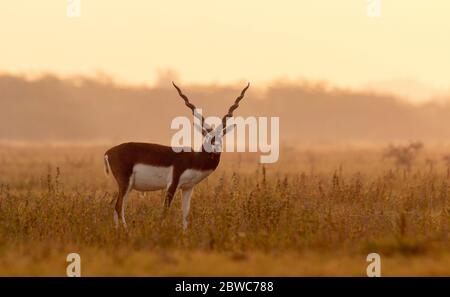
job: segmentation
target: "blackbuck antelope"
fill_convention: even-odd
[[[201,150],[197,152],[182,150],[158,144],[129,142],[110,148],[104,155],[105,170],[107,174],[111,171],[118,185],[118,194],[115,206],[114,217],[116,229],[119,225],[119,215],[126,230],[127,226],[125,216],[125,207],[128,195],[132,189],[140,191],[152,191],[166,189],[166,195],[164,203],[164,214],[168,209],[178,188],[182,190],[182,207],[183,229],[187,229],[187,218],[189,211],[193,187],[213,172],[218,166],[222,149],[222,136],[232,129],[226,126],[228,118],[233,116],[234,110],[238,108],[240,102],[244,97],[245,93],[249,87],[249,84],[245,87],[222,119],[222,123],[214,129],[206,124],[203,116],[196,112],[196,108],[182,92],[177,85],[173,83],[180,97],[184,100],[185,104],[200,121],[201,126],[194,126],[200,130],[204,138]]]

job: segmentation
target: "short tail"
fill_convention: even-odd
[[[107,176],[111,170],[108,159],[108,155],[106,153],[104,156],[104,171]]]

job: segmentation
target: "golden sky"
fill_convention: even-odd
[[[161,1],[139,0],[120,1],[104,0],[81,0],[81,16],[77,18],[66,17],[67,0],[11,0],[0,2],[0,72],[26,73],[53,72],[63,75],[80,74],[91,75],[98,71],[103,71],[122,81],[130,83],[153,83],[159,69],[175,69],[183,83],[235,82],[242,80],[262,83],[277,78],[304,78],[326,80],[345,86],[357,86],[370,82],[401,78],[417,80],[434,87],[449,89],[450,81],[450,0],[381,0],[381,18],[369,18],[366,13],[367,0],[286,0],[282,1],[256,0],[183,0]]]

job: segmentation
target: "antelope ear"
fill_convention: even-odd
[[[223,129],[223,135],[226,135],[227,133],[232,131],[236,126],[236,124],[231,124],[233,125],[230,125],[227,127]]]
[[[202,124],[204,125],[204,129],[207,131],[211,131],[212,129],[212,127],[208,124],[205,122]]]
[[[194,124],[193,124],[195,129],[199,132],[202,133],[203,136],[206,136],[208,134],[207,130],[199,125],[198,123],[194,122]]]
[[[217,137],[221,137],[224,136],[220,134],[222,134],[222,124],[221,124],[209,133],[212,133],[210,134]]]

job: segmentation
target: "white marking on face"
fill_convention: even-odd
[[[212,170],[205,170],[187,169],[181,174],[179,182],[179,187],[182,189],[186,189],[191,188],[209,175],[214,171]]]
[[[134,189],[142,191],[151,191],[163,189],[167,188],[171,184],[173,172],[173,166],[167,167],[147,165],[145,164],[137,164],[133,166],[134,178]]]

